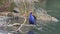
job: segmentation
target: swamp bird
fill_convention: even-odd
[[[35,25],[36,25],[36,18],[34,14],[33,16],[31,11],[29,17],[29,23]]]

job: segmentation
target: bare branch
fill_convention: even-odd
[[[22,32],[21,29],[26,22],[27,20],[27,19],[26,17],[23,24],[21,24],[21,25],[16,31],[20,30],[18,31]]]

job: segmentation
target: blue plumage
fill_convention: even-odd
[[[36,25],[36,18],[33,14],[32,16],[32,12],[30,12],[29,19],[29,23],[35,25]]]

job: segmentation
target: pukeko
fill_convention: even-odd
[[[37,20],[35,16],[31,14],[33,13],[31,12],[30,11],[29,20],[29,24],[36,25],[36,20]]]

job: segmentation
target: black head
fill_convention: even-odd
[[[32,12],[29,13],[32,14]]]

